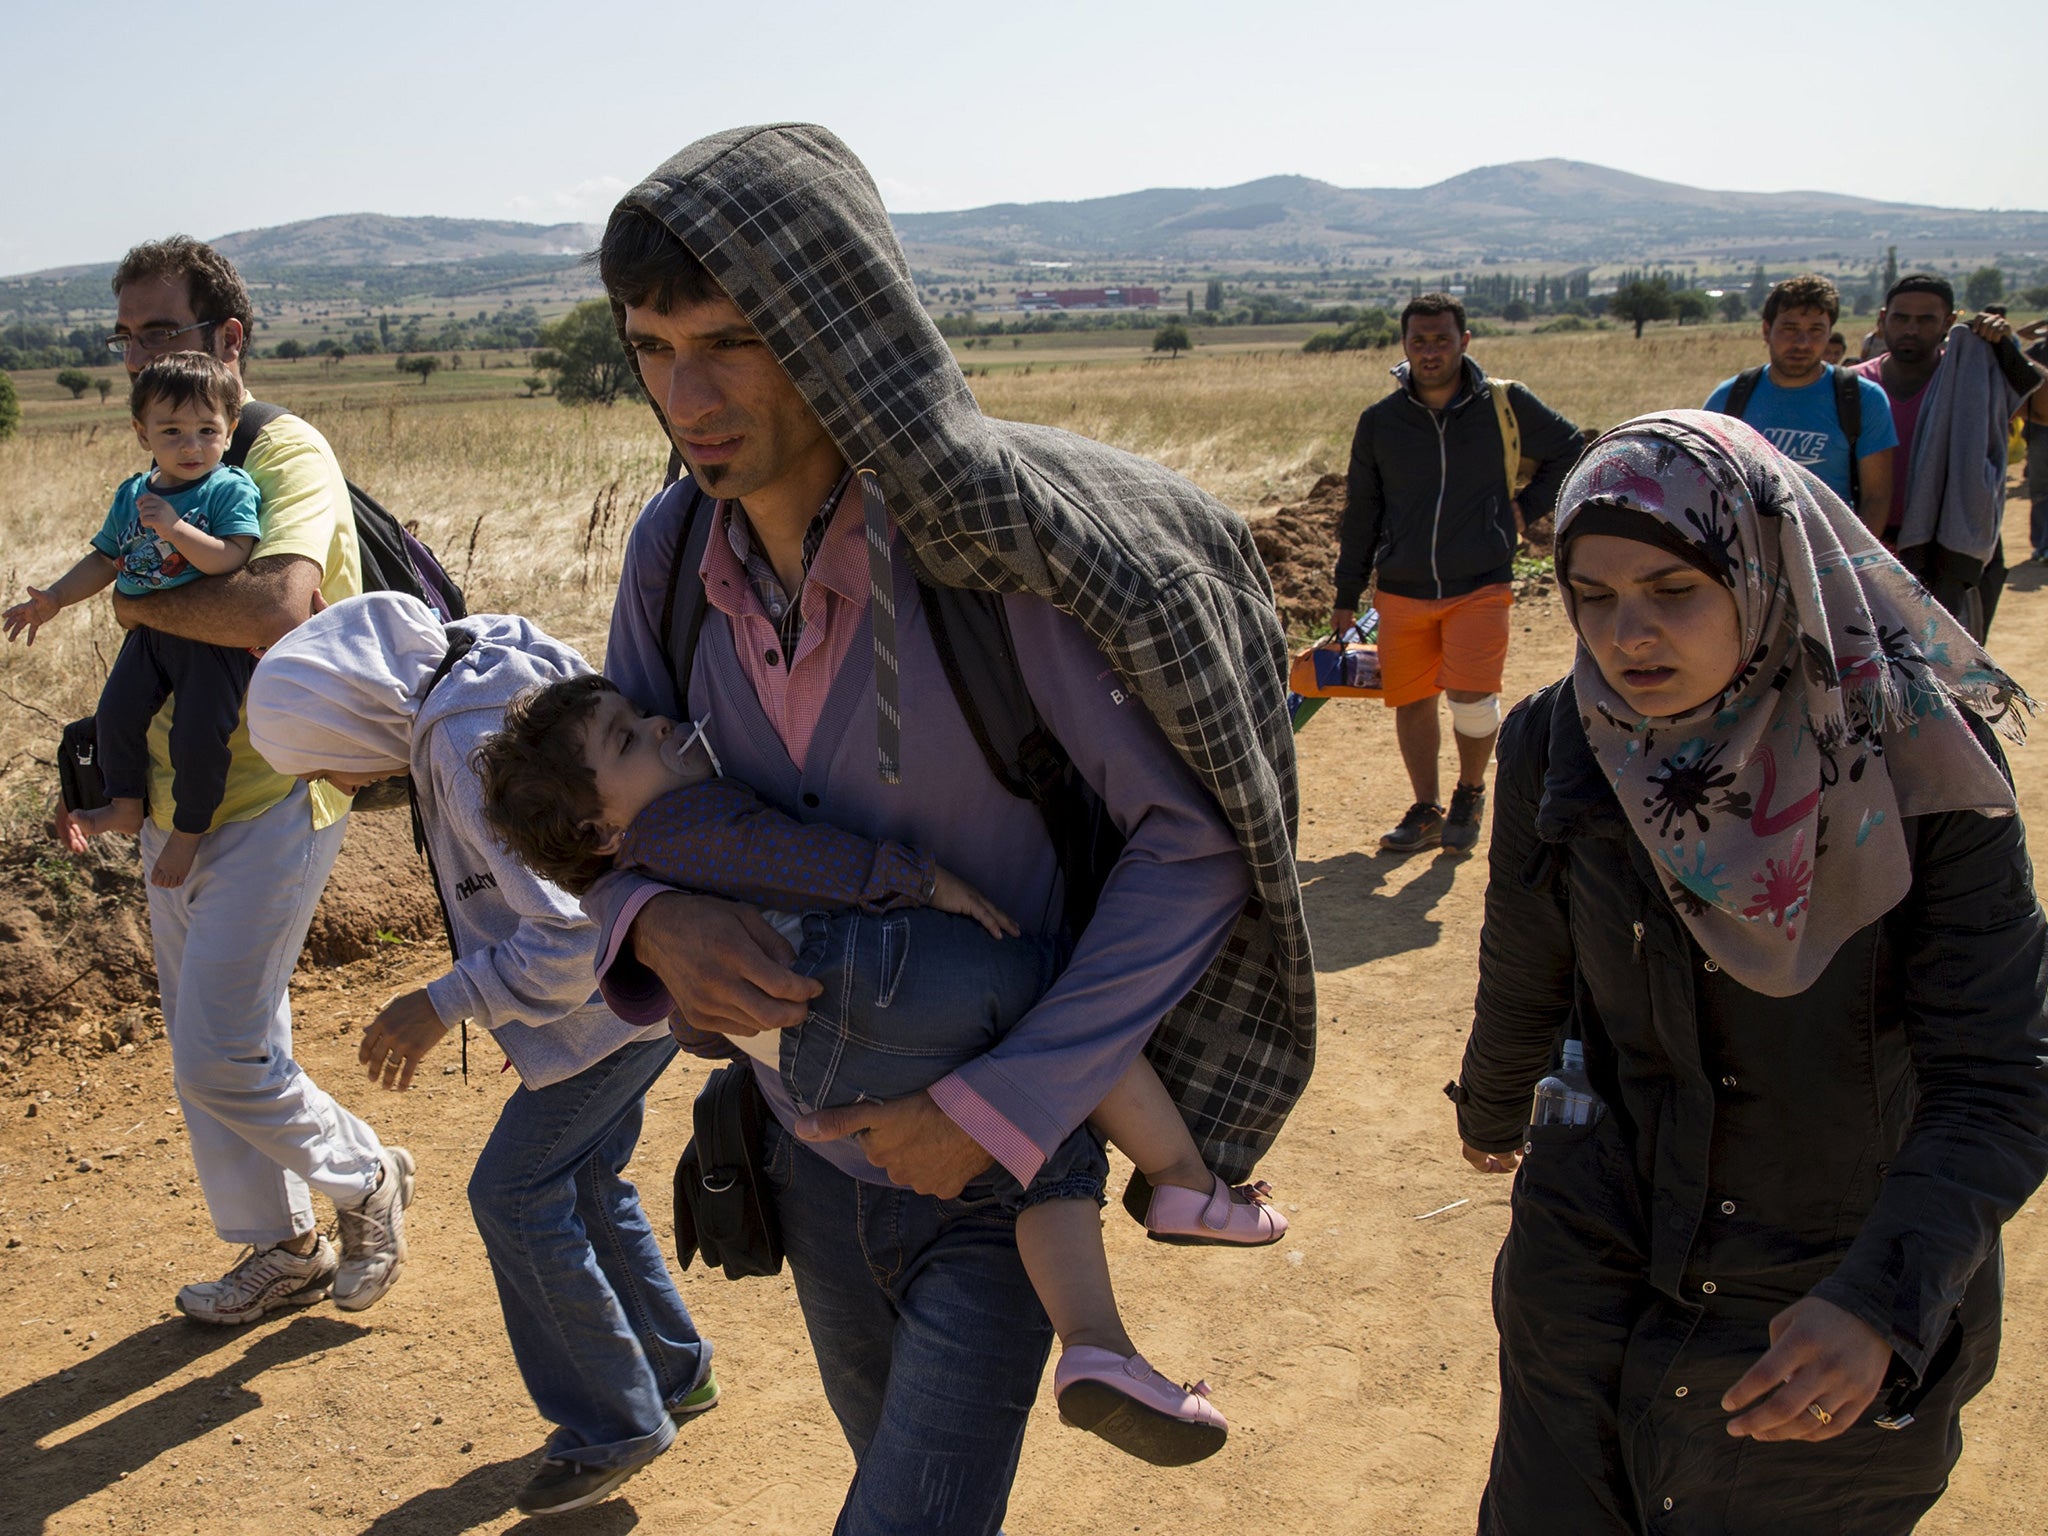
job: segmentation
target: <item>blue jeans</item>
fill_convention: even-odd
[[[825,985],[801,1026],[782,1032],[780,1073],[799,1114],[854,1103],[885,1101],[916,1093],[991,1050],[1053,983],[1065,958],[1063,943],[1027,936],[996,939],[970,918],[923,907],[872,914],[855,909],[803,913],[803,940],[793,968]],[[1099,1142],[1085,1126],[1075,1130],[1046,1160],[1027,1189],[1000,1167],[991,1170],[992,1190],[1010,1212],[1048,1197],[1101,1199],[1109,1167]]]
[[[836,1536],[901,1536],[914,1532],[989,1536],[999,1531],[1053,1332],[1015,1249],[1015,1222],[982,1179],[951,1201],[857,1180],[839,1171],[772,1122],[764,1151],[786,1251],[827,1399],[857,1460],[857,1470],[834,1530]]]
[[[2030,501],[2030,543],[2033,554],[2048,549],[2048,425],[2028,423],[2023,428],[2026,445],[2025,474],[2027,490]]]
[[[601,1468],[625,1464],[665,1450],[677,1433],[667,1409],[710,1375],[711,1346],[699,1336],[644,1214],[635,1186],[621,1176],[641,1133],[644,1095],[677,1052],[673,1040],[658,1039],[628,1044],[571,1078],[536,1091],[520,1086],[507,1103],[471,1175],[469,1200],[492,1267],[515,1360],[538,1410],[555,1427],[545,1455]]]

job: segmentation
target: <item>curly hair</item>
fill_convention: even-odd
[[[482,780],[484,817],[503,845],[536,874],[579,896],[612,867],[612,857],[600,851],[602,806],[594,772],[584,758],[587,727],[603,698],[619,690],[601,675],[584,675],[525,690],[507,708],[502,729],[486,738],[471,755],[471,765]]]
[[[1762,308],[1762,320],[1766,326],[1771,325],[1782,310],[1812,309],[1826,313],[1831,324],[1840,318],[1840,300],[1838,291],[1832,282],[1816,274],[1808,273],[1781,281],[1771,289]]]
[[[209,245],[179,233],[164,240],[144,243],[129,249],[112,277],[112,289],[117,297],[128,284],[159,278],[185,284],[196,320],[213,326],[231,318],[240,322],[243,331],[245,357],[254,334],[253,306],[247,289],[233,265]]]
[[[142,421],[146,407],[160,403],[172,409],[195,403],[215,409],[231,430],[241,416],[243,384],[225,364],[205,352],[183,351],[160,357],[143,369],[132,384],[129,401],[132,418]]]

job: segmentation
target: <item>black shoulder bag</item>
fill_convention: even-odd
[[[762,1155],[768,1112],[750,1059],[724,1065],[710,1074],[694,1102],[692,1135],[675,1168],[673,1204],[679,1259],[686,1268],[693,1253],[700,1255],[707,1270],[723,1268],[727,1279],[774,1275],[783,1268],[784,1248],[772,1194],[767,1187]]]

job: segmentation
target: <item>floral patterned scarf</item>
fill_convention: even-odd
[[[1583,726],[1625,814],[1664,877],[1667,893],[1703,950],[1742,985],[1771,996],[1795,996],[1812,984],[1844,943],[1907,896],[1912,878],[1902,818],[1952,809],[2014,815],[2014,791],[1961,715],[1962,705],[2021,740],[2029,699],[1824,484],[1779,455],[1756,431],[1731,417],[1691,409],[1640,417],[1604,434],[1575,466],[1557,501],[1558,548],[1565,549],[1574,518],[1588,507],[1621,507],[1652,518],[1696,547],[1734,594],[1745,660],[1722,694],[1681,716],[1639,717],[1608,684],[1582,642],[1573,667]]]

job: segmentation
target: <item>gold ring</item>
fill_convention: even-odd
[[[1831,1423],[1833,1415],[1815,1402],[1808,1405],[1807,1412],[1817,1419],[1820,1425],[1824,1427]]]

